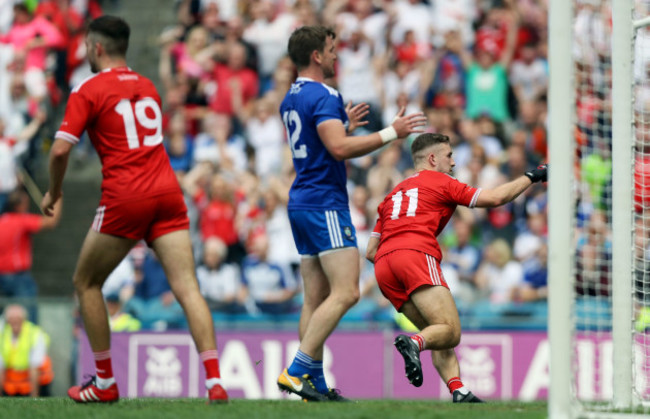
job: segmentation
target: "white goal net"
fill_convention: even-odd
[[[549,109],[568,98],[553,90],[553,83],[568,85],[573,96],[569,107],[570,119],[564,121],[561,114],[550,112],[551,152],[551,183],[566,176],[573,181],[567,189],[551,187],[550,200],[551,249],[550,272],[552,276],[564,275],[569,285],[564,285],[556,278],[551,279],[549,332],[551,344],[551,392],[549,411],[551,417],[612,417],[620,415],[650,414],[650,27],[643,25],[650,14],[650,0],[574,0],[563,8],[570,16],[571,49],[563,49],[561,42],[550,35],[551,87]],[[556,9],[554,25],[553,8],[561,4],[551,0],[551,31],[562,27],[562,18]],[[562,67],[555,52],[571,60],[569,76],[558,74]],[[560,307],[570,319],[568,332],[554,308]],[[562,297],[560,287],[569,294],[570,298]],[[562,391],[569,392],[569,397],[557,396]],[[560,206],[570,213],[563,215]],[[568,372],[557,370],[568,366]],[[562,268],[552,267],[556,261]],[[568,256],[557,252],[568,251]]]

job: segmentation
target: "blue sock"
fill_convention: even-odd
[[[292,363],[288,369],[288,373],[292,376],[301,376],[308,373],[312,378],[312,382],[319,393],[326,393],[329,391],[324,376],[322,360],[315,360],[308,355],[299,350],[298,351]]]
[[[312,363],[315,361],[308,355],[299,350],[298,350],[296,355],[292,363],[288,369],[288,373],[292,376],[299,377],[306,374],[312,375]]]
[[[313,361],[313,371],[312,375],[313,377],[312,381],[318,392],[324,394],[328,393],[329,389],[326,382],[324,375],[323,366],[323,360]]]

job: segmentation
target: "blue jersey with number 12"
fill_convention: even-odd
[[[347,128],[348,118],[339,92],[326,85],[301,76],[292,85],[279,108],[287,133],[293,157],[296,177],[290,191],[288,210],[349,210],[348,197],[346,187],[346,174],[345,163],[332,157],[320,139],[317,130],[318,124],[331,119],[339,119]]]

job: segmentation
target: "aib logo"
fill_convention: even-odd
[[[147,349],[147,359],[145,365],[147,376],[143,391],[144,396],[155,397],[179,397],[182,392],[182,382],[180,374],[182,369],[182,364],[178,357],[177,349],[173,347],[168,347],[160,349],[150,345]]]

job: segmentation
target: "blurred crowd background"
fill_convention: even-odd
[[[322,24],[334,27],[339,37],[336,76],[327,82],[339,90],[345,102],[370,104],[369,125],[357,131],[376,131],[389,124],[400,107],[428,115],[427,131],[448,134],[454,147],[455,175],[461,182],[487,189],[517,177],[547,159],[548,24],[546,0],[183,0],[160,4],[174,9],[177,22],[161,30],[155,42],[158,58],[156,83],[163,101],[165,148],[187,198],[200,287],[218,321],[297,320],[302,297],[297,255],[285,207],[294,173],[287,138],[277,107],[297,74],[285,51],[290,32],[303,25]],[[108,10],[119,12],[124,3],[92,0],[8,1],[0,2],[0,200],[8,214],[17,211],[10,198],[13,190],[28,187],[29,176],[42,169],[69,90],[91,73],[85,60],[84,24]],[[544,184],[529,189],[511,204],[490,210],[459,208],[439,240],[444,252],[442,269],[457,302],[464,328],[505,328],[546,329],[547,192]],[[591,91],[579,94],[577,136],[583,158],[574,171],[586,188],[581,187],[576,250],[588,254],[585,279],[595,287],[580,286],[580,294],[608,293],[599,283],[608,280],[611,229],[606,210],[611,194],[611,111],[606,104],[610,81],[601,64],[609,58],[610,13],[596,1],[578,1],[576,61]],[[115,330],[185,328],[182,311],[173,297],[156,256],[143,245],[136,247],[111,276],[104,287]],[[411,173],[410,138],[393,143],[370,155],[347,161],[350,207],[362,255],[375,222],[377,205],[396,184]],[[404,326],[377,288],[372,264],[362,259],[361,300],[342,322],[381,322]],[[75,148],[73,165],[96,165],[98,160],[87,139]],[[4,272],[0,263],[0,279],[32,268],[23,264],[20,272]],[[13,290],[8,285],[1,295],[12,297]]]

